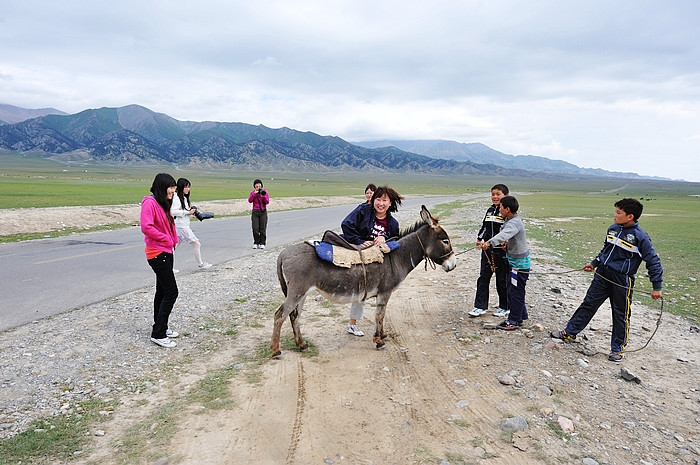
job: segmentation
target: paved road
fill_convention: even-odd
[[[0,282],[4,284],[0,304],[0,331],[126,293],[153,284],[154,276],[143,255],[143,237],[138,226],[129,229],[72,235],[65,237],[0,245]],[[193,229],[202,243],[202,258],[214,265],[256,253],[266,253],[252,249],[252,237],[249,216],[193,221]],[[269,216],[267,245],[269,249],[310,237],[319,236],[327,229],[338,229],[341,221],[355,205],[345,205],[280,212],[270,212]],[[176,255],[175,267],[183,274],[197,270],[191,246],[183,244]],[[421,203],[429,206],[455,198],[409,199],[404,201],[402,210],[416,209],[416,221]]]

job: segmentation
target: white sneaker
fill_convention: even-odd
[[[252,248],[254,249],[258,249],[258,247],[259,249],[258,244],[254,244]]]
[[[204,262],[199,265],[198,264],[199,269],[206,269],[212,267],[212,265],[210,263]]]
[[[176,331],[169,329],[167,329],[166,332],[166,336],[169,338],[177,338],[179,335],[180,334]]]
[[[174,273],[176,274],[180,272],[180,270],[178,269],[173,269],[173,273]]]
[[[347,332],[356,336],[364,336],[364,332],[359,329],[356,324],[352,325],[348,323]]]
[[[257,247],[260,249],[265,249],[265,245],[263,244],[261,244]]]
[[[510,310],[500,309],[499,307],[498,311],[494,312],[493,315],[494,316],[504,318],[508,316],[510,312]]]
[[[477,317],[485,314],[487,310],[478,308],[475,307],[474,309],[467,313],[472,317]]]
[[[169,337],[161,338],[163,339],[158,339],[151,337],[150,340],[154,343],[162,347],[168,348],[172,348],[176,346],[177,345],[175,341],[172,341]]]

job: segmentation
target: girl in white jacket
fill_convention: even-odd
[[[195,214],[195,210],[191,205],[189,197],[191,186],[190,181],[184,178],[179,178],[177,182],[177,191],[172,203],[171,213],[175,220],[175,224],[179,241],[178,243],[186,242],[190,244],[194,247],[195,258],[200,269],[205,269],[211,267],[212,265],[201,260],[201,243],[190,228],[190,217]]]

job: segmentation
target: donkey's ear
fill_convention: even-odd
[[[438,220],[434,217],[432,215],[429,211],[425,206],[426,205],[422,205],[420,214],[423,221],[429,224],[434,228],[438,226]]]

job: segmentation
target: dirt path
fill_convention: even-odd
[[[461,312],[465,283],[476,279],[476,274],[464,269],[451,274],[419,268],[410,275],[391,301],[387,317],[389,341],[385,350],[375,350],[369,337],[357,338],[344,333],[345,313],[334,316],[316,300],[308,302],[302,334],[319,347],[320,356],[306,359],[296,351],[283,350],[283,359],[265,363],[259,383],[253,384],[238,376],[231,387],[238,406],[231,410],[208,415],[188,414],[173,442],[175,463],[192,464],[397,464],[444,463],[541,464],[580,463],[582,458],[593,457],[600,463],[694,463],[697,458],[698,391],[697,362],[697,351],[690,339],[669,350],[664,344],[683,323],[671,316],[649,351],[635,353],[624,365],[644,378],[641,385],[621,379],[620,366],[607,361],[607,333],[601,328],[610,317],[604,311],[594,326],[606,335],[591,335],[600,354],[584,356],[576,351],[581,345],[561,347],[535,326],[525,332],[510,333],[482,329],[483,322],[497,322],[496,318],[469,319]],[[529,428],[512,435],[501,430],[503,419],[523,415]],[[563,313],[548,311],[535,318],[553,330],[552,317],[561,321]],[[560,416],[572,420],[575,430],[566,434],[557,427]],[[638,347],[649,335],[647,329],[637,328],[632,337]],[[506,373],[518,382],[510,387],[498,381]],[[638,323],[648,329],[653,322],[653,314]],[[364,332],[371,333],[372,321],[362,321]],[[533,291],[549,284],[545,279],[533,284]],[[266,342],[268,325],[258,336]],[[468,255],[461,266],[474,258]]]

